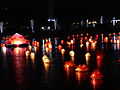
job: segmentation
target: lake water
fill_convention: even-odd
[[[90,37],[91,35],[84,34],[64,36],[65,37],[52,37],[42,38],[41,40],[37,41],[40,45],[32,45],[31,43],[31,48],[29,47],[13,47],[15,48],[0,47],[0,89],[2,90],[6,89],[7,90],[44,90],[42,89],[55,90],[59,89],[63,90],[67,89],[82,90],[102,90],[107,89],[120,90],[120,59],[120,50],[119,41],[110,41],[113,39],[114,33],[111,33],[113,34],[103,36],[103,42],[102,39],[102,35],[100,34],[92,36],[92,40],[91,42]],[[95,69],[99,69],[99,70],[104,77],[100,79],[95,80],[90,78],[90,76],[93,72]],[[86,64],[89,68],[89,70],[85,72],[77,72],[75,71],[75,67],[80,64]],[[75,65],[76,66],[68,69],[65,69],[64,66],[66,61],[72,61]],[[46,54],[51,62],[48,64],[44,64],[42,58]],[[75,52],[75,56],[72,57],[68,54],[71,50]],[[98,56],[102,57],[100,63],[97,62]],[[65,53],[63,55],[61,52],[62,47],[63,48],[65,49]],[[89,58],[85,57],[86,53],[90,54]],[[108,41],[104,39],[108,36]],[[92,46],[93,41],[95,43],[95,47],[94,45]],[[86,45],[87,43],[85,42],[89,42],[88,46]],[[72,43],[74,43],[69,45],[70,41]],[[51,44],[52,48],[48,45]],[[28,51],[28,54],[26,54],[26,51]]]

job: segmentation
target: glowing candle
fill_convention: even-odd
[[[70,56],[74,56],[75,54],[75,53],[72,49],[69,53]]]
[[[35,59],[35,53],[33,52],[31,52],[30,56],[32,61]]]
[[[61,49],[61,53],[64,54],[65,53],[65,49]]]
[[[86,53],[85,57],[86,59],[86,64],[88,65],[89,64],[90,56],[91,56],[90,53]]]
[[[29,56],[30,52],[31,51],[26,50],[28,51],[25,52],[26,56]]]

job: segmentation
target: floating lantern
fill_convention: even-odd
[[[84,47],[83,46],[83,44],[80,44],[80,48]]]
[[[89,33],[86,33],[86,36],[89,36]]]
[[[74,44],[74,42],[75,41],[71,40],[71,44]]]
[[[66,61],[64,67],[66,68],[70,68],[75,66],[75,64],[71,61]]]
[[[26,38],[21,35],[17,33],[15,34],[10,38],[8,39],[10,40],[6,40],[5,43],[7,46],[11,46],[14,45],[18,46],[23,45],[27,45],[31,42],[29,40],[25,39]]]
[[[89,45],[89,42],[86,42],[86,47],[90,46]]]
[[[107,43],[108,43],[108,37],[105,37],[104,42]]]
[[[26,56],[29,56],[30,52],[31,51],[27,51],[25,52]]]
[[[48,43],[48,48],[51,49],[52,49],[52,44],[50,43]]]
[[[76,37],[79,37],[79,35],[76,35]]]
[[[69,53],[70,56],[74,56],[75,54],[75,53],[72,49]]]
[[[64,44],[64,40],[61,40],[61,44]]]
[[[67,43],[70,47],[71,44],[72,43],[67,41]]]
[[[102,79],[103,77],[103,76],[98,69],[95,69],[90,77],[90,78],[95,79]]]
[[[51,61],[47,58],[42,60],[44,61],[43,62],[47,64],[51,63],[49,62]]]
[[[62,47],[62,45],[58,45],[58,50],[61,51]]]
[[[31,52],[30,56],[33,61],[35,58],[35,53],[33,52]]]
[[[48,59],[48,56],[46,55],[45,54],[42,58],[42,60]]]
[[[65,49],[61,49],[61,53],[64,54],[65,53]]]
[[[75,71],[80,72],[88,71],[90,69],[84,64],[82,65],[78,65],[76,69],[75,70]]]
[[[90,53],[86,53],[85,57],[86,55],[86,57],[91,56]]]
[[[37,51],[37,47],[35,45],[34,47],[34,51],[36,52]]]

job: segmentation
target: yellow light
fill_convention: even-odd
[[[11,43],[14,44],[18,45],[24,43],[21,41],[15,41]]]
[[[74,56],[75,54],[75,53],[72,49],[69,53],[70,56]]]
[[[32,61],[33,60],[35,59],[35,53],[33,52],[31,52],[30,56]]]
[[[63,55],[65,53],[65,49],[62,49],[61,52]]]

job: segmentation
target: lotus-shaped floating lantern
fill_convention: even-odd
[[[70,68],[75,66],[75,64],[71,61],[66,61],[64,67],[66,68]]]
[[[95,79],[102,79],[103,77],[103,76],[99,70],[97,69],[95,69],[90,77],[90,78]]]
[[[86,66],[88,65],[82,64],[84,65],[78,65],[76,69],[75,70],[75,71],[80,72],[84,72],[89,70],[90,69]]]
[[[25,39],[25,37],[20,34],[17,33],[15,34],[10,38],[4,42],[6,45],[7,46],[13,46],[11,45],[15,46],[28,45],[29,45],[30,41],[30,40]]]

